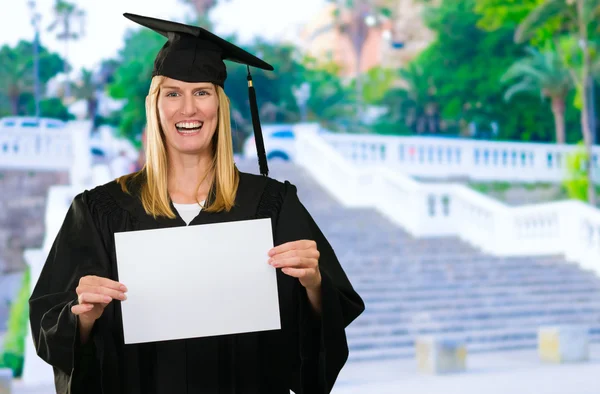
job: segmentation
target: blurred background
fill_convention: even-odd
[[[121,15],[129,12],[203,26],[273,64],[276,72],[252,71],[272,177],[296,183],[301,198],[331,242],[357,291],[364,297],[368,310],[347,329],[350,357],[333,390],[337,393],[600,393],[600,213],[598,209],[600,106],[600,0],[210,0],[120,1],[2,0],[0,16],[0,391],[36,394],[53,393],[51,369],[36,357],[28,331],[28,297],[74,195],[142,167],[146,100],[154,58],[165,39],[152,31],[139,29]],[[231,100],[235,160],[241,170],[258,173],[244,66],[229,63],[225,91]]]

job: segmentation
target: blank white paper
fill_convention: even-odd
[[[275,268],[268,264],[268,252],[273,246],[271,219],[258,219],[243,221],[116,233],[115,238],[119,281],[128,287],[127,299],[121,303],[125,344],[161,341],[280,329],[279,303]]]

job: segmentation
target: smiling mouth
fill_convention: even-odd
[[[203,124],[203,122],[180,122],[175,125],[175,126],[177,130],[180,134],[192,134],[197,132],[202,128]]]

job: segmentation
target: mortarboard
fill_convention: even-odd
[[[155,59],[152,77],[159,75],[186,82],[209,82],[224,87],[224,83],[227,77],[227,72],[224,59],[246,65],[248,70],[248,82],[250,106],[260,172],[264,176],[268,176],[268,169],[255,92],[250,71],[250,66],[272,71],[273,67],[269,64],[235,45],[200,27],[164,20],[127,13],[124,13],[125,17],[164,36],[168,39],[157,55]]]

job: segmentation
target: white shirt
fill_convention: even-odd
[[[196,203],[189,204],[185,204],[173,203],[174,206],[183,220],[185,221],[187,225],[199,214],[205,202],[201,200],[200,205]]]

